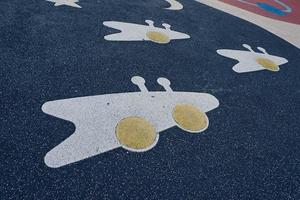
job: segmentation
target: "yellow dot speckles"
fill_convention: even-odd
[[[205,130],[208,126],[208,119],[205,113],[201,111],[196,107],[192,105],[186,104],[179,104],[178,106],[177,104],[173,110],[173,118],[175,121],[179,126],[181,128],[184,130],[191,132],[201,132]]]
[[[146,33],[147,37],[152,41],[156,43],[162,44],[166,44],[170,42],[170,40],[169,36],[163,33],[155,31],[150,31]]]
[[[130,149],[137,150],[141,150],[149,148],[153,145],[156,141],[157,134],[154,126],[149,122],[145,119],[140,117],[127,117],[129,118],[122,119],[118,124],[116,128],[116,135],[120,143],[124,146]]]
[[[266,69],[271,71],[275,72],[280,70],[279,66],[271,60],[270,60],[266,58],[257,58],[256,60],[258,64],[259,64]]]

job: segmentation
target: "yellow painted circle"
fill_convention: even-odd
[[[268,70],[276,72],[276,71],[280,71],[278,70],[280,69],[278,65],[271,60],[270,60],[266,58],[257,58],[256,60],[260,65]]]
[[[131,149],[138,150],[140,150],[145,149],[150,147],[156,142],[156,138],[157,134],[154,126],[149,122],[145,119],[140,117],[127,117],[129,118],[122,119],[118,124],[116,128],[116,135],[119,141],[122,145]]]
[[[179,104],[178,106],[177,104],[173,110],[173,118],[178,125],[183,129],[192,132],[200,132],[204,130],[208,127],[208,119],[205,113],[201,111],[196,107],[192,105],[186,104]]]
[[[162,44],[165,44],[170,42],[170,37],[169,39],[168,35],[165,34],[160,32],[154,31],[148,31],[146,34],[149,39],[154,42]]]

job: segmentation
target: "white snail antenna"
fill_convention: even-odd
[[[254,52],[252,48],[250,48],[252,47],[247,44],[243,44],[242,46],[247,49],[251,52]]]
[[[170,24],[164,23],[162,25],[166,30],[170,30],[171,26]]]
[[[146,86],[145,85],[145,79],[143,77],[137,76],[135,76],[131,78],[131,82],[139,87],[140,91],[143,92],[148,92],[148,90]]]
[[[163,86],[164,89],[168,92],[172,92],[173,91],[171,87],[170,88],[171,83],[170,82],[167,78],[161,78],[163,77],[159,78],[158,77],[157,81],[159,85]]]
[[[258,50],[265,54],[268,54],[266,50],[265,49],[261,47],[257,47]]]
[[[154,25],[154,21],[150,20],[145,20],[146,23],[151,27],[155,26]]]

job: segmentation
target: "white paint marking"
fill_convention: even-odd
[[[146,119],[155,126],[158,133],[177,125],[172,116],[172,110],[178,104],[190,104],[195,106],[205,113],[218,107],[219,103],[215,97],[207,93],[185,92],[173,92],[167,79],[159,78],[158,82],[166,88],[165,92],[158,91],[146,92],[136,92],[98,95],[59,100],[47,102],[42,106],[42,111],[48,114],[74,123],[76,128],[75,132],[69,137],[46,154],[44,161],[48,167],[56,168],[88,158],[111,150],[122,146],[115,135],[115,129],[118,123],[123,119],[127,117],[134,116],[142,117]],[[131,80],[140,86],[143,81],[142,77],[136,77]]]
[[[79,0],[45,0],[47,1],[55,3],[54,6],[59,6],[63,5],[79,8],[80,8],[82,7],[75,3],[79,2]]]
[[[144,21],[149,25],[142,25],[130,23],[121,22],[113,21],[107,21],[103,22],[104,25],[111,28],[116,29],[122,31],[119,33],[111,34],[104,37],[105,40],[114,41],[150,41],[150,40],[147,36],[147,32],[152,31],[154,31],[162,33],[166,35],[170,38],[170,40],[182,39],[186,39],[190,38],[190,36],[184,33],[179,32],[171,30],[170,25],[165,23],[163,24],[164,28],[165,29],[161,28],[155,27],[153,21],[149,20]]]
[[[173,10],[179,10],[183,9],[183,5],[179,2],[175,0],[164,0],[167,1],[170,5],[170,7],[164,9]]]
[[[263,53],[258,53],[253,51],[253,50],[249,45],[245,44],[242,46],[246,48],[250,51],[237,50],[223,49],[217,50],[217,53],[225,57],[237,60],[239,63],[234,66],[233,70],[238,73],[242,73],[256,71],[264,70],[267,69],[260,65],[257,61],[258,58],[264,58],[270,60],[279,66],[284,64],[288,62],[288,60],[282,57],[272,55],[268,54],[264,48],[260,47],[257,48]]]

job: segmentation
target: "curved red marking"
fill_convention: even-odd
[[[280,0],[287,5],[292,9],[292,13],[286,13],[286,15],[284,16],[280,16],[262,9],[256,6],[249,5],[241,2],[237,0],[220,0],[223,2],[243,9],[260,15],[274,19],[291,23],[298,24],[300,25],[300,1],[298,0]],[[283,7],[274,1],[272,0],[247,0],[250,2],[255,4],[256,3],[266,3],[275,7],[279,9],[283,9]]]

